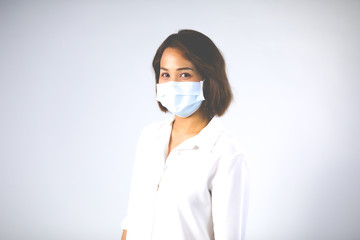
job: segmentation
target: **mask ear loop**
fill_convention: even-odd
[[[202,82],[202,86],[203,90],[202,88],[203,92],[204,92],[204,84],[206,80],[206,78],[205,78],[202,80],[203,84]]]
[[[204,105],[205,103],[205,113],[208,117],[209,118],[210,118],[209,113],[209,111],[207,103],[207,98],[206,100],[205,95],[204,97],[205,99],[203,102]],[[203,91],[203,96],[204,94],[204,92],[205,84],[204,86],[205,80],[207,83],[207,79],[205,78],[201,81],[203,81],[203,87],[202,85]]]

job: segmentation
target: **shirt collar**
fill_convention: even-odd
[[[174,122],[174,117],[171,117],[162,122],[162,125],[161,123],[157,132],[157,139],[164,138],[169,138],[171,133],[172,126],[173,120]]]
[[[199,134],[195,136],[192,140],[194,141],[194,145],[197,146],[201,149],[211,152],[216,142],[221,134],[223,130],[222,124],[221,123],[218,117],[214,116],[205,128],[202,129]]]
[[[179,150],[184,149],[197,149],[195,148],[203,149],[207,151],[211,152],[216,142],[223,130],[222,125],[218,117],[214,116],[210,121],[207,126],[202,129],[197,135],[185,141],[183,144],[179,145]],[[173,118],[166,119],[161,126],[158,133],[158,138],[164,138],[168,140],[171,134],[172,124],[174,120],[174,116]]]

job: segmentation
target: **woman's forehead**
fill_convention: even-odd
[[[194,67],[193,63],[186,58],[184,57],[183,53],[179,50],[175,48],[166,48],[164,51],[160,60],[160,66],[164,68],[173,67],[181,65],[181,67]]]

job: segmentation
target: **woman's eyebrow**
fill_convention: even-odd
[[[182,67],[184,68],[180,68],[176,69],[176,71],[187,70],[195,71],[191,68],[189,67]],[[169,70],[163,67],[162,67],[159,69],[166,71],[167,71]]]
[[[189,67],[185,67],[176,69],[178,71],[185,70],[189,70],[193,71],[193,69]]]

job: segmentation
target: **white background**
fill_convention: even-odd
[[[59,1],[0,1],[0,239],[47,239],[97,239],[102,240],[120,239],[121,231],[120,223],[126,214],[131,173],[137,138],[141,130],[146,124],[169,117],[160,112],[154,99],[154,79],[151,62],[157,48],[167,36],[184,28],[196,29],[209,36],[222,51],[226,60],[228,76],[236,99],[222,121],[226,127],[243,145],[252,175],[251,197],[247,233],[247,240],[346,239],[360,239],[360,186],[360,126],[359,66],[360,58],[360,1],[131,1]]]

